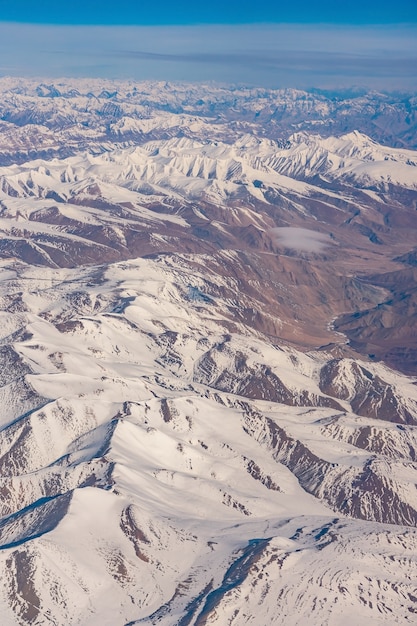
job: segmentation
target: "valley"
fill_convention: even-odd
[[[417,379],[416,304],[417,162],[415,122],[406,124],[400,97],[366,94],[345,101],[313,93],[183,85],[74,80],[72,85],[1,78],[0,257],[0,468],[0,570],[3,582],[0,599],[3,624],[118,626],[148,624],[175,626],[270,624],[344,625],[354,614],[356,624],[413,624],[417,610],[417,490]],[[384,118],[397,139],[381,130]]]

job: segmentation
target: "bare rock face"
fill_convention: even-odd
[[[235,353],[228,347],[228,341],[217,345],[199,359],[194,371],[194,381],[207,385],[221,391],[231,392],[249,399],[270,401],[291,406],[310,406],[325,407],[342,410],[341,406],[331,398],[311,393],[305,390],[290,390],[270,368],[264,364],[254,363],[248,366],[248,360],[245,354],[240,352]]]
[[[365,367],[353,361],[340,359],[327,362],[320,372],[320,387],[323,392],[333,397],[348,401],[353,412],[361,416],[384,420],[400,424],[410,424],[415,425],[415,411],[409,410],[409,406],[403,400],[393,386],[372,373]]]
[[[415,343],[415,258],[417,190],[413,98],[371,94],[335,99],[317,94],[208,86],[116,83],[78,80],[74,85],[0,79],[0,133],[0,577],[3,582],[0,609],[4,626],[160,624],[164,626],[274,624],[335,625],[354,615],[356,624],[408,624],[416,614],[417,402]]]
[[[346,467],[336,462],[330,462],[314,454],[308,446],[290,436],[272,420],[250,413],[246,416],[245,425],[246,431],[272,450],[274,459],[289,468],[306,491],[325,500],[333,510],[355,518],[415,526],[417,522],[417,509],[399,496],[396,481],[387,477],[379,460],[369,460],[361,468]]]

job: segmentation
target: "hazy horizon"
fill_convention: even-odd
[[[98,26],[21,24],[0,22],[0,76],[39,76],[47,78],[95,77],[117,79],[182,81],[212,81],[274,88],[293,87],[305,89],[316,88],[336,90],[354,87],[389,91],[400,90],[413,91],[417,89],[417,26],[409,25],[348,26],[344,25],[292,24],[153,26]]]

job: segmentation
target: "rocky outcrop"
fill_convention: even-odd
[[[320,389],[325,393],[333,397],[348,401],[354,413],[361,416],[384,420],[400,424],[406,424],[417,425],[417,404],[412,401],[405,402],[393,385],[385,381],[379,376],[372,373],[366,366],[354,361],[343,359],[328,361],[320,371]]]

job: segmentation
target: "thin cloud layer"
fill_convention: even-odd
[[[269,87],[328,88],[345,88],[355,86],[388,90],[402,89],[417,90],[417,27],[407,26],[356,27],[281,25],[257,26],[209,26],[129,27],[49,26],[4,24],[0,25],[1,74],[59,77],[84,76],[118,78],[195,81],[208,80],[250,84]]]

